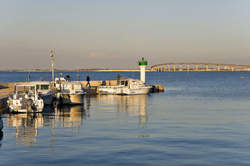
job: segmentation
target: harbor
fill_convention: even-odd
[[[82,86],[84,91],[86,92],[86,95],[99,95],[98,87],[105,85],[103,84],[111,86],[116,86],[117,84],[117,80],[104,80],[106,81],[101,80],[99,81],[90,81],[90,83],[91,87],[87,87],[87,81],[73,81],[71,82],[77,83],[81,83]],[[0,89],[0,108],[2,109],[6,109],[7,107],[7,99],[9,95],[13,94],[14,89],[14,85],[17,83],[27,84],[29,82],[8,82],[4,83],[0,83],[0,85],[4,85],[4,88]],[[152,93],[163,92],[164,92],[164,87],[161,85],[155,84],[155,86],[154,84],[150,90]]]
[[[184,1],[165,0],[159,1],[145,1],[141,0],[123,1],[112,0],[98,1],[88,0],[78,1],[57,0],[53,1],[10,0],[1,2],[0,9],[1,26],[0,33],[0,166],[169,166],[250,166],[250,46],[250,1],[245,0],[203,1],[194,0]]]
[[[1,116],[3,123],[1,146],[1,160],[9,165],[16,165],[21,161],[27,165],[36,165],[48,163],[48,161],[55,162],[59,165],[66,165],[64,159],[66,155],[72,165],[78,165],[91,162],[95,165],[109,165],[112,158],[113,165],[129,165],[128,156],[138,159],[134,164],[145,165],[151,163],[152,159],[144,156],[148,154],[155,159],[167,158],[163,165],[176,162],[175,154],[183,156],[179,161],[184,161],[197,158],[206,161],[208,166],[217,163],[221,165],[229,165],[233,162],[242,165],[249,160],[249,153],[238,150],[248,148],[250,107],[249,100],[249,86],[242,86],[250,83],[250,77],[249,72],[227,72],[187,73],[183,72],[177,73],[151,72],[146,74],[147,84],[161,84],[166,88],[164,93],[151,93],[147,95],[85,95],[83,106],[64,106],[56,108],[46,107],[44,112],[33,114],[11,114],[5,111]],[[92,79],[104,78],[115,81],[117,73],[80,73],[81,78],[85,78],[89,74]],[[6,75],[2,73],[1,80],[14,78],[21,82],[27,73],[14,73]],[[140,78],[140,74],[137,72],[121,74],[131,78]],[[213,155],[218,150],[220,154],[221,148],[226,152],[227,156],[231,156],[228,160],[224,160],[224,155]],[[31,78],[35,80],[49,73],[31,73]],[[64,73],[74,76],[78,73]],[[14,157],[8,159],[10,152]],[[27,160],[27,158],[36,158],[36,160]],[[209,164],[213,158],[217,161]],[[87,82],[83,81],[84,87]]]
[[[111,80],[91,81],[89,74],[86,78],[86,81],[72,81],[70,74],[63,77],[61,73],[59,77],[55,77],[55,58],[54,60],[55,55],[53,50],[51,50],[50,55],[51,73],[52,81],[39,81],[17,82],[10,82],[2,83],[0,91],[0,109],[8,108],[11,113],[25,113],[33,112],[37,113],[42,112],[45,105],[51,105],[55,107],[58,105],[67,105],[84,104],[84,96],[87,95],[146,95],[150,93],[160,92],[164,92],[164,87],[161,85],[146,85],[146,68],[148,64],[147,60],[143,58],[138,62],[140,69],[140,79],[125,78],[121,78],[119,73],[116,80]],[[30,80],[30,72],[27,79]]]

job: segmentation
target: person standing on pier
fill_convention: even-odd
[[[121,77],[119,73],[117,76],[117,85],[120,85],[120,79]]]
[[[91,87],[90,82],[90,77],[91,76],[87,75],[86,80],[87,82],[86,87]]]

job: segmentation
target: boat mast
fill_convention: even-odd
[[[54,57],[55,55],[53,50],[50,50],[50,55],[51,69],[52,77],[52,81],[53,87],[55,85],[55,81],[54,70],[54,64],[55,60]]]

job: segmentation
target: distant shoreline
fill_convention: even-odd
[[[67,69],[56,69],[55,72],[89,72],[140,72],[140,69],[75,69],[71,70]],[[202,69],[197,71],[195,70],[188,70],[184,69],[180,70],[162,71],[155,71],[150,69],[146,69],[146,72],[214,72],[228,71],[232,72],[243,71],[250,71],[250,70],[246,69],[234,69],[234,71],[226,69],[222,69],[219,71],[217,69],[209,70]],[[2,72],[51,72],[51,70],[47,69],[14,69],[12,70],[0,70],[0,74]]]

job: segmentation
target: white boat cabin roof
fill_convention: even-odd
[[[27,82],[15,83],[15,86],[24,86],[22,87],[26,86],[29,87],[39,85],[50,85],[50,82],[48,81],[35,81],[31,82]]]

